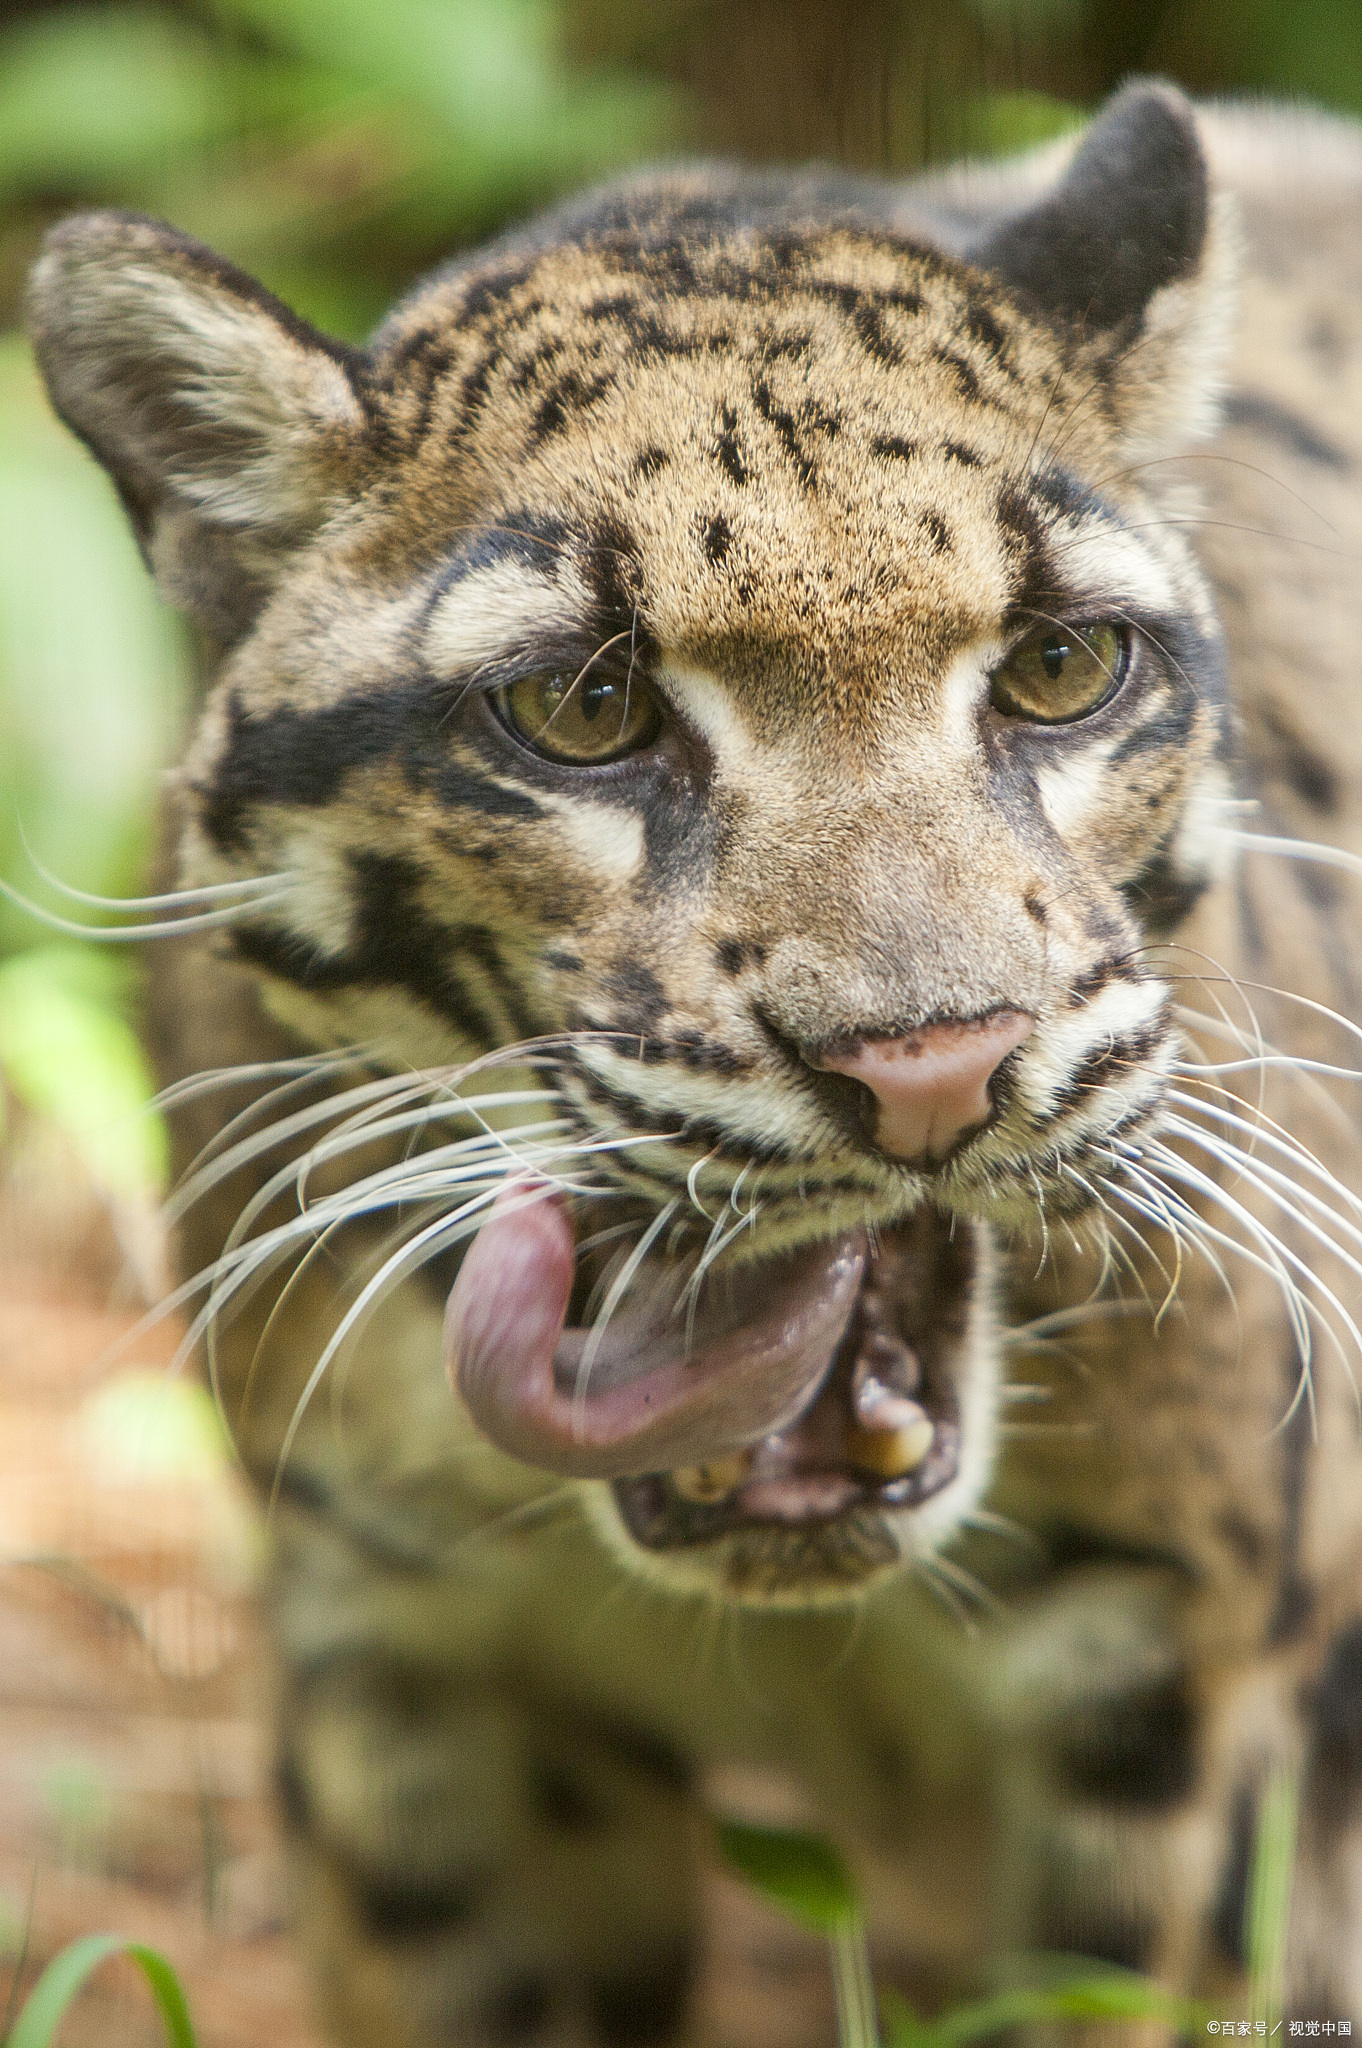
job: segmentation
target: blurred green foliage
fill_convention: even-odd
[[[112,896],[137,890],[153,849],[156,778],[175,748],[195,658],[186,633],[157,605],[106,481],[48,415],[16,329],[23,276],[46,225],[70,208],[107,203],[165,215],[255,272],[308,317],[348,337],[361,337],[404,283],[441,256],[570,188],[632,161],[699,150],[763,158],[830,158],[901,173],[933,157],[1019,148],[1071,127],[1128,71],[1164,71],[1200,93],[1266,89],[1362,112],[1362,9],[1357,0],[162,0],[72,4],[11,0],[0,35],[0,327],[0,511],[0,874],[56,910],[62,901],[28,864],[21,835],[67,884]],[[147,1080],[121,1019],[133,995],[126,949],[81,972],[36,921],[0,903],[0,955],[25,956],[22,971],[0,971],[0,1080],[80,1134],[100,1177],[156,1174],[156,1141],[111,1141]]]

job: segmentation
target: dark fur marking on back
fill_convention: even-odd
[[[552,1984],[546,1972],[522,1969],[505,1978],[487,1994],[481,2004],[479,2032],[483,2032],[497,2048],[519,2048],[545,2026],[554,2010]],[[458,2038],[465,2038],[465,2031],[461,2026]]]
[[[1354,1806],[1362,1789],[1362,1617],[1348,1622],[1330,1641],[1314,1684],[1309,1688],[1310,1741],[1308,1780],[1310,1800],[1322,1818],[1339,1823]]]
[[[589,2007],[605,2048],[658,2048],[680,2032],[694,1975],[694,1952],[688,1943],[655,1954],[646,1966],[596,1980],[588,1990]]]
[[[1229,1848],[1209,1914],[1210,1932],[1220,1955],[1233,1967],[1242,1969],[1246,1962],[1246,1912],[1257,1816],[1254,1786],[1245,1782],[1236,1789],[1230,1817]]]
[[[1196,1742],[1199,1724],[1184,1675],[1177,1674],[1117,1698],[1098,1702],[1070,1719],[1059,1745],[1056,1762],[1065,1788],[1072,1796],[1146,1812],[1169,1809],[1188,1800],[1196,1788],[1198,1769]]]
[[[575,370],[565,373],[549,391],[536,410],[530,428],[531,445],[539,446],[565,429],[571,416],[587,409],[613,388],[617,380],[613,372],[603,371],[588,380]]]
[[[969,401],[976,402],[980,400],[981,394],[977,374],[969,363],[954,350],[937,347],[932,353],[934,361],[951,372],[956,381],[960,395]]]
[[[1306,1473],[1312,1447],[1312,1426],[1309,1402],[1296,1399],[1302,1367],[1293,1339],[1286,1344],[1283,1356],[1284,1401],[1295,1402],[1294,1412],[1277,1433],[1281,1451],[1281,1493],[1283,1509],[1280,1576],[1277,1600],[1266,1631],[1266,1642],[1276,1648],[1299,1638],[1313,1611],[1313,1592],[1302,1574],[1300,1560]]]
[[[1153,1960],[1156,1931],[1155,1921],[1110,1897],[1102,1902],[1091,1897],[1085,1877],[1063,1866],[1045,1871],[1039,1881],[1030,1916],[1030,1946],[1038,1951],[1064,1955],[1081,1955],[1128,1970],[1145,1972]]]

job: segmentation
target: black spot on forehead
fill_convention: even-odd
[[[734,484],[740,486],[748,483],[750,472],[745,462],[737,431],[737,412],[731,404],[726,403],[721,406],[714,450],[716,459]]]
[[[1072,472],[1058,463],[1049,462],[1027,475],[1024,487],[1028,495],[1053,512],[1066,517],[1075,517],[1086,513],[1110,510],[1101,499]]]
[[[570,370],[558,379],[537,408],[530,427],[531,444],[537,446],[563,431],[573,415],[587,409],[613,388],[617,380],[613,372],[603,371],[587,379],[575,370]]]
[[[945,458],[961,466],[973,469],[983,468],[983,460],[979,455],[959,441],[948,441],[943,446],[942,452]]]
[[[995,516],[1009,556],[1012,573],[1012,605],[1018,612],[1040,608],[1054,592],[1055,577],[1049,551],[1049,527],[1027,490],[1007,482],[998,491],[995,502]]]
[[[945,553],[951,551],[953,544],[953,537],[949,525],[941,515],[933,510],[923,514],[919,521],[919,528],[927,537],[935,553]]]
[[[633,472],[636,477],[645,480],[650,480],[662,471],[671,461],[670,453],[665,449],[657,446],[650,446],[641,452],[633,464]]]
[[[701,545],[707,560],[714,566],[720,566],[728,555],[732,542],[732,533],[727,519],[721,513],[712,515],[704,523]]]
[[[1008,368],[1010,363],[1010,347],[1008,337],[992,310],[976,295],[972,295],[966,309],[965,320],[966,330],[974,340],[980,344],[1001,367]]]
[[[592,590],[602,625],[629,623],[638,604],[642,577],[641,556],[637,538],[625,521],[615,513],[601,513],[592,518],[578,556],[579,565]]]
[[[802,485],[811,489],[818,473],[810,444],[814,435],[834,439],[841,428],[841,418],[810,396],[804,396],[793,409],[778,402],[765,378],[757,375],[752,382],[752,398],[760,415],[774,430],[785,453],[793,463]]]
[[[981,393],[977,374],[969,363],[955,351],[947,348],[937,348],[932,351],[933,360],[943,368],[949,370],[954,378],[961,396],[970,401],[979,401]]]
[[[911,461],[919,455],[919,448],[916,442],[898,437],[876,437],[871,443],[872,453],[885,458],[904,461]]]

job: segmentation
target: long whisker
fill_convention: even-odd
[[[680,1205],[679,1198],[674,1198],[658,1212],[643,1232],[609,1289],[594,1322],[580,1361],[575,1379],[572,1402],[574,1432],[580,1431],[585,1419],[585,1402],[590,1374],[604,1339],[609,1321],[651,1248],[670,1222]]]
[[[89,924],[69,919],[34,902],[0,877],[0,896],[43,925],[62,934],[105,943],[136,943],[228,926],[272,903],[283,900],[288,893],[287,889],[277,888],[255,894],[240,904],[213,909],[175,919],[118,926]]]
[[[1313,864],[1334,867],[1362,877],[1362,857],[1343,849],[1321,843],[1248,831],[1228,826],[1217,826],[1218,834],[1244,850],[1259,852]]]
[[[111,897],[84,890],[65,881],[48,868],[34,852],[20,825],[19,836],[28,862],[41,879],[66,899],[93,908],[124,912],[142,912],[221,903],[267,891],[287,888],[296,879],[291,871],[282,871],[262,877],[250,877],[136,897]]]

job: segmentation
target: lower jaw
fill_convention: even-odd
[[[711,1498],[696,1498],[695,1473],[651,1472],[610,1482],[615,1510],[631,1543],[656,1561],[733,1598],[805,1602],[858,1589],[900,1564],[914,1549],[915,1512],[940,1498],[959,1476],[965,1452],[961,1394],[970,1369],[982,1253],[978,1227],[925,1208],[882,1240],[867,1269],[862,1294],[841,1345],[813,1402],[793,1424],[726,1463],[733,1480],[719,1471]],[[870,1299],[917,1365],[912,1395],[932,1425],[930,1444],[905,1471],[876,1472],[865,1464],[866,1433],[856,1430],[850,1393],[866,1326],[860,1309]]]

